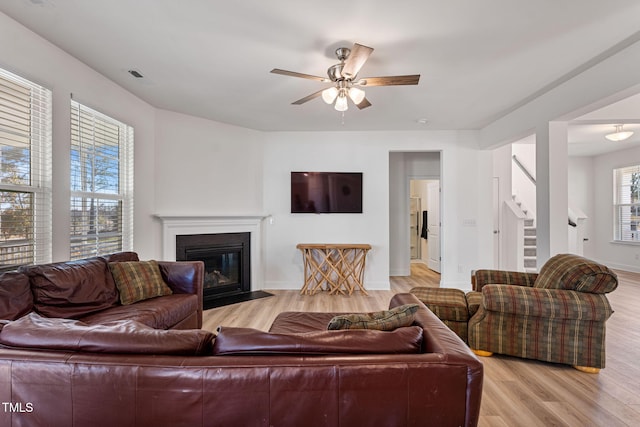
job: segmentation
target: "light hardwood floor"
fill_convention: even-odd
[[[586,374],[567,366],[497,355],[482,359],[485,371],[482,403],[479,426],[607,426],[640,426],[640,315],[634,310],[640,306],[640,274],[618,271],[619,288],[608,296],[615,312],[607,323],[607,352],[606,367],[597,374]],[[215,330],[218,325],[251,327],[266,331],[277,314],[283,311],[309,311],[362,312],[386,309],[392,294],[406,292],[415,286],[438,286],[439,276],[419,264],[413,264],[411,277],[391,277],[391,291],[369,291],[368,297],[358,292],[351,296],[333,296],[321,293],[313,296],[302,296],[296,291],[273,290],[275,296],[205,311],[203,329]]]

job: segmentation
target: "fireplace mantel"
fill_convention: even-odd
[[[162,222],[163,261],[175,261],[176,253],[176,236],[181,235],[251,232],[251,278],[252,290],[261,290],[263,286],[262,236],[262,225],[264,220],[270,216],[264,214],[252,215],[212,215],[208,216],[196,215],[162,215],[158,214],[154,216]]]

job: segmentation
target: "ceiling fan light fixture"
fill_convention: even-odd
[[[322,98],[324,102],[328,104],[332,104],[335,100],[338,95],[338,89],[335,87],[331,87],[327,89],[325,89],[322,93]]]
[[[616,141],[614,142],[622,141],[626,140],[632,136],[634,132],[632,131],[623,131],[623,125],[615,125],[615,132],[610,134],[605,135],[605,138],[611,141]]]
[[[364,91],[360,89],[355,87],[351,87],[350,89],[349,87],[349,96],[353,102],[357,105],[361,103],[364,99],[365,97],[365,93]]]
[[[336,100],[334,108],[338,111],[343,112],[347,110],[348,110],[348,103],[347,98],[345,93],[341,91]]]

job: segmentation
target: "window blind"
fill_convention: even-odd
[[[129,126],[72,100],[71,107],[71,228],[70,236],[71,250],[71,260],[107,254],[125,250],[132,250],[133,236],[132,228],[133,218],[133,129]]]
[[[614,240],[630,242],[640,242],[640,165],[636,165],[617,169],[614,169]]]
[[[14,268],[19,265],[50,262],[51,258],[51,112],[52,107],[51,91],[16,75],[0,69],[0,269]]]

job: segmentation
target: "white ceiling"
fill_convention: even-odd
[[[614,53],[632,39],[640,39],[640,2],[636,0],[460,0],[350,1],[248,0],[236,1],[180,0],[1,0],[0,10],[155,107],[264,131],[479,129],[598,57]],[[268,73],[275,67],[324,77],[327,68],[337,62],[333,51],[340,46],[349,47],[355,42],[376,48],[358,77],[406,74],[422,74],[419,86],[369,87],[366,94],[373,106],[361,111],[352,106],[343,116],[318,98],[298,107],[290,103],[328,85],[324,83]],[[618,121],[636,132],[631,141],[640,141],[640,126],[639,101],[630,99],[621,103],[636,107],[632,112],[610,109],[601,117],[595,112],[581,118],[580,124],[570,126],[570,141],[584,146],[572,154],[594,155],[585,144],[595,139],[602,147],[603,137]],[[132,68],[145,76],[136,80],[128,72]],[[427,118],[427,125],[416,121]]]

